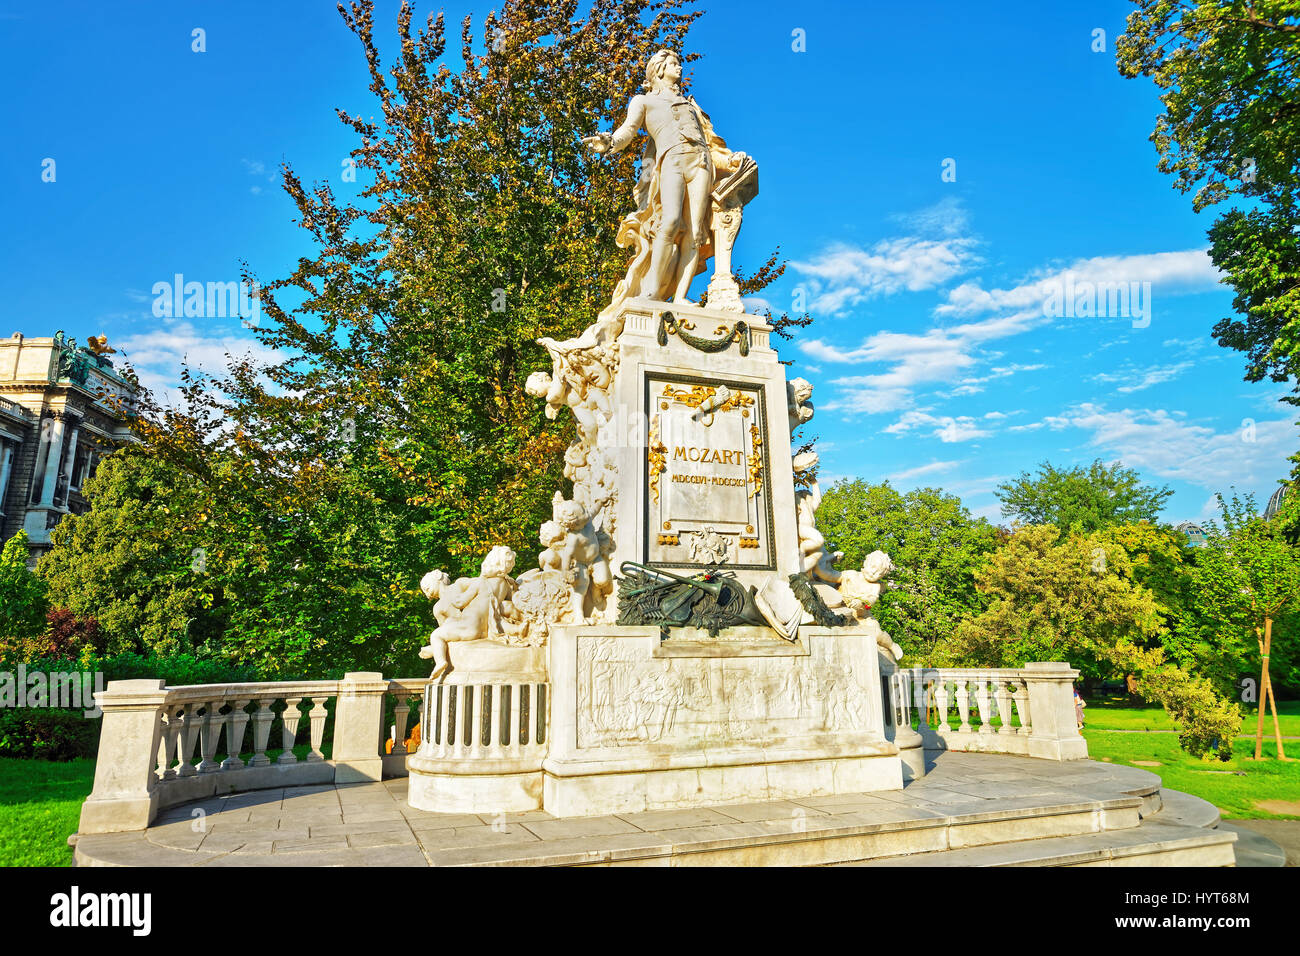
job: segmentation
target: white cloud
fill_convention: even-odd
[[[964,283],[948,293],[948,301],[936,310],[939,314],[963,315],[990,311],[1029,310],[1043,316],[1045,302],[1068,278],[1077,286],[1081,283],[1118,283],[1151,282],[1154,292],[1173,295],[1218,289],[1220,276],[1204,248],[1185,251],[1132,255],[1104,256],[1077,260],[1065,268],[1029,279],[1011,288],[986,290],[977,282]]]
[[[927,464],[895,472],[886,476],[886,480],[900,483],[924,476],[946,472],[962,463],[961,459],[950,461],[933,461]]]
[[[812,312],[835,316],[868,299],[895,294],[904,290],[913,292],[936,287],[967,271],[975,259],[973,251],[977,240],[963,237],[932,239],[909,236],[886,239],[876,243],[869,250],[842,243],[833,244],[809,261],[791,261],[792,268],[807,277],[803,283],[808,292],[808,308]]]
[[[961,201],[952,197],[947,197],[931,206],[909,213],[890,215],[891,220],[904,226],[909,233],[933,237],[938,236],[954,236],[966,233],[969,225],[969,217]]]
[[[979,393],[990,380],[1046,367],[1042,364],[1010,364],[994,367],[986,374],[972,374],[977,366],[998,357],[980,351],[990,343],[1026,332],[1056,320],[1047,315],[1044,302],[1069,276],[1072,282],[1152,282],[1152,295],[1201,291],[1218,286],[1218,276],[1204,250],[1081,259],[1064,268],[1026,281],[1012,288],[986,290],[977,282],[968,282],[948,292],[947,301],[936,309],[936,314],[974,317],[983,311],[995,314],[919,334],[879,331],[852,348],[819,339],[799,343],[800,350],[812,358],[827,363],[853,364],[886,363],[888,370],[831,380],[845,390],[826,407],[851,413],[882,413],[909,409],[915,404],[914,393],[920,386],[952,384],[953,388],[938,397],[951,398]],[[1164,381],[1157,376],[1144,384],[1140,380],[1126,384],[1131,392]],[[837,265],[826,264],[827,275],[848,267],[847,262],[837,260]]]
[[[1116,373],[1103,373],[1093,376],[1094,381],[1107,384],[1122,382],[1126,383],[1116,387],[1116,392],[1125,394],[1140,391],[1161,383],[1175,379],[1184,371],[1193,367],[1195,363],[1189,361],[1167,366],[1158,366],[1143,370],[1130,364]]]
[[[214,330],[209,334],[202,333],[189,322],[180,322],[145,333],[132,335],[113,342],[122,357],[130,361],[144,386],[150,389],[158,400],[164,403],[172,401],[179,386],[182,364],[212,374],[224,373],[229,363],[228,355],[239,357],[249,355],[257,363],[268,364],[283,360],[283,356],[275,350],[268,348],[252,337],[231,331]]]
[[[908,411],[903,414],[897,422],[883,429],[885,433],[902,435],[920,429],[933,428],[927,433],[932,437],[938,438],[945,443],[963,442],[990,436],[992,432],[980,427],[975,419],[971,417],[934,416],[922,411]]]
[[[1130,466],[1162,478],[1182,480],[1213,491],[1226,491],[1231,484],[1247,489],[1265,487],[1290,471],[1287,458],[1297,446],[1298,433],[1294,424],[1287,418],[1255,422],[1246,421],[1239,427],[1220,432],[1210,426],[1187,421],[1182,413],[1171,413],[1163,409],[1125,409],[1114,412],[1094,403],[1081,403],[1043,421],[1054,430],[1076,428],[1091,433],[1087,443]]]

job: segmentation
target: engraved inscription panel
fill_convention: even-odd
[[[719,379],[648,373],[644,384],[649,427],[645,471],[648,528],[645,562],[656,567],[701,568],[714,564],[761,569],[774,569],[768,480],[769,459],[763,386]]]

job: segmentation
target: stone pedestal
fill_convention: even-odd
[[[506,646],[487,641],[457,642],[448,645],[452,669],[444,678],[427,684],[422,712],[422,739],[418,751],[408,759],[409,786],[408,801],[413,808],[438,812],[493,813],[538,809],[542,798],[542,758],[546,755],[548,691],[544,648]]]
[[[613,387],[614,417],[600,428],[600,445],[616,459],[620,487],[612,521],[615,550],[609,561],[616,572],[627,559],[682,574],[694,574],[718,560],[747,585],[759,585],[775,571],[784,578],[800,569],[785,372],[769,342],[770,327],[753,315],[633,298],[623,305],[618,368]],[[725,349],[704,352],[698,345],[725,342]]]
[[[884,738],[880,678],[875,639],[863,629],[803,627],[796,642],[757,638],[748,628],[722,632],[715,640],[695,632],[663,641],[658,627],[572,626],[552,629],[550,647],[552,685],[551,738],[545,769],[544,809],[558,816],[592,815],[901,788],[902,776],[897,747]]]

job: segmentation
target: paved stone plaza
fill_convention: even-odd
[[[81,836],[76,847],[78,865],[261,866],[587,865],[812,864],[923,864],[1192,865],[1231,862],[1232,833],[1218,829],[1218,811],[1194,797],[1160,790],[1160,778],[1143,770],[1090,761],[1059,762],[1004,755],[943,753],[928,775],[899,791],[565,819],[538,810],[504,815],[440,814],[413,809],[406,803],[406,777],[368,784],[303,787],[241,793],[167,809],[147,831]]]

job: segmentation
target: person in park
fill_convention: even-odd
[[[1075,688],[1074,693],[1074,700],[1077,726],[1079,730],[1083,729],[1085,721],[1084,714],[1084,710],[1086,703]]]

